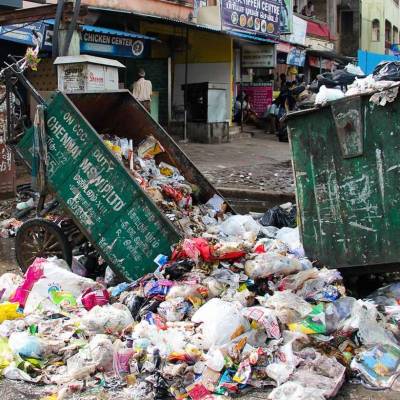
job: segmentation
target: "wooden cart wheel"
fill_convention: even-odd
[[[16,256],[18,263],[24,273],[37,257],[41,257],[45,258],[53,256],[63,259],[70,265],[72,261],[72,251],[71,246],[58,224],[42,219],[37,218],[26,221],[17,231],[15,246]]]

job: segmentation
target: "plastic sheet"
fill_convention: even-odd
[[[373,72],[373,76],[376,81],[400,81],[400,62],[396,61],[383,61],[376,66]]]

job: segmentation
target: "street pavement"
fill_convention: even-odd
[[[267,134],[260,130],[253,130],[254,138],[250,136],[232,139],[229,143],[214,144],[184,143],[179,144],[195,164],[215,186],[257,190],[281,193],[294,193],[294,186],[289,145],[290,144],[278,141],[276,136]]]

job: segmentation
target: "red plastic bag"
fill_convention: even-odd
[[[102,306],[109,303],[110,296],[107,290],[106,289],[102,289],[94,291],[92,288],[88,288],[83,292],[82,296],[81,301],[86,310],[90,311],[91,309],[97,305]]]

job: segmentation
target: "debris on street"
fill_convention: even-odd
[[[1,276],[0,333],[0,367],[3,378],[45,384],[48,395],[58,399],[70,398],[77,393],[95,395],[105,391],[117,399],[189,398],[193,400],[219,398],[239,394],[249,388],[273,388],[269,399],[326,399],[336,395],[347,378],[371,387],[400,390],[400,362],[399,329],[396,306],[400,300],[398,285],[382,289],[364,301],[348,297],[339,271],[319,269],[304,257],[297,228],[268,226],[248,215],[232,215],[223,211],[224,201],[216,196],[204,206],[193,207],[190,197],[192,193],[175,167],[163,164],[155,165],[153,157],[134,160],[134,174],[143,187],[150,192],[173,221],[181,221],[186,210],[185,238],[175,246],[171,256],[159,255],[155,272],[132,282],[123,282],[107,287],[103,276],[93,280],[73,273],[64,261],[56,258],[36,259],[22,278],[10,273]],[[278,212],[293,212],[286,204]]]

